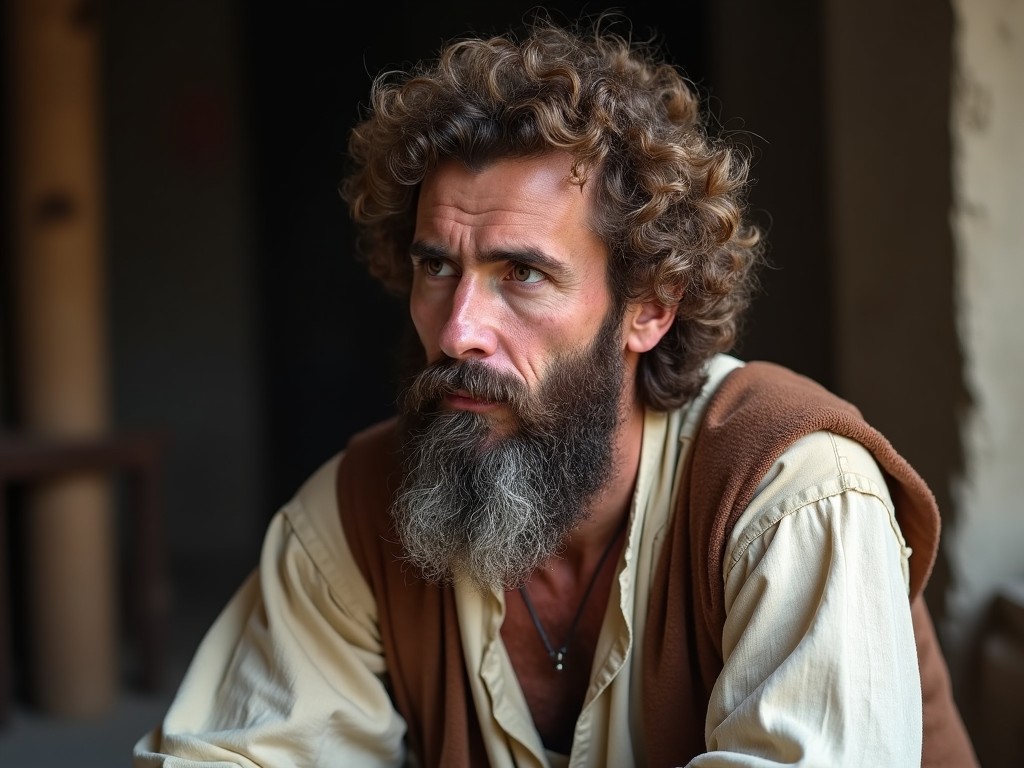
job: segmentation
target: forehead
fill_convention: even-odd
[[[538,157],[503,159],[491,163],[480,169],[470,169],[456,161],[448,160],[441,163],[426,176],[421,186],[417,209],[416,237],[465,257],[495,249],[526,248],[541,250],[553,258],[574,259],[587,254],[600,256],[603,262],[606,253],[603,243],[590,226],[593,201],[592,184],[581,186],[570,181],[571,158],[565,153],[550,153]]]

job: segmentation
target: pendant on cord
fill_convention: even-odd
[[[564,660],[584,612],[589,597],[595,586],[602,568],[619,536],[625,530],[629,517],[624,516],[617,532],[606,546],[597,564],[571,623],[566,639],[563,645],[556,650],[543,626],[526,589],[525,584],[519,586],[518,590],[547,653],[553,662],[554,671],[564,671]]]
[[[534,607],[524,586],[520,586],[518,590],[525,604],[529,614],[538,632],[547,653],[553,662],[553,666],[556,671],[564,671],[564,659],[567,653],[569,644],[582,611],[578,612],[569,633],[569,637],[563,645],[556,650],[553,646],[547,634],[542,625]]]

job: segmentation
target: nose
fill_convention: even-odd
[[[461,360],[486,358],[497,350],[497,299],[485,285],[464,274],[459,282],[452,297],[450,310],[440,332],[439,343],[442,352],[450,358]]]

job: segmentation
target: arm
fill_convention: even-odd
[[[869,455],[858,444],[817,432],[794,445],[769,474],[732,535],[725,570],[727,617],[723,633],[724,667],[712,694],[705,726],[709,752],[692,761],[693,768],[715,766],[919,766],[921,757],[921,691],[907,588],[907,550],[892,513],[883,478]]]
[[[135,766],[194,766],[199,764],[254,766],[398,766],[404,762],[404,723],[393,707],[383,682],[385,670],[370,593],[347,551],[333,498],[334,461],[312,478],[297,499],[278,513],[268,528],[258,568],[229,603],[203,641],[161,726],[142,738],[135,748]]]

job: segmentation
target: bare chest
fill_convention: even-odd
[[[605,615],[613,570],[600,577],[582,610],[574,631],[572,627],[578,606],[552,595],[538,594],[532,597],[534,609],[551,646],[556,651],[565,649],[559,670],[520,593],[512,590],[506,593],[506,614],[501,632],[503,641],[537,729],[546,747],[565,754],[570,753],[576,723],[584,702],[590,680],[595,650]]]

